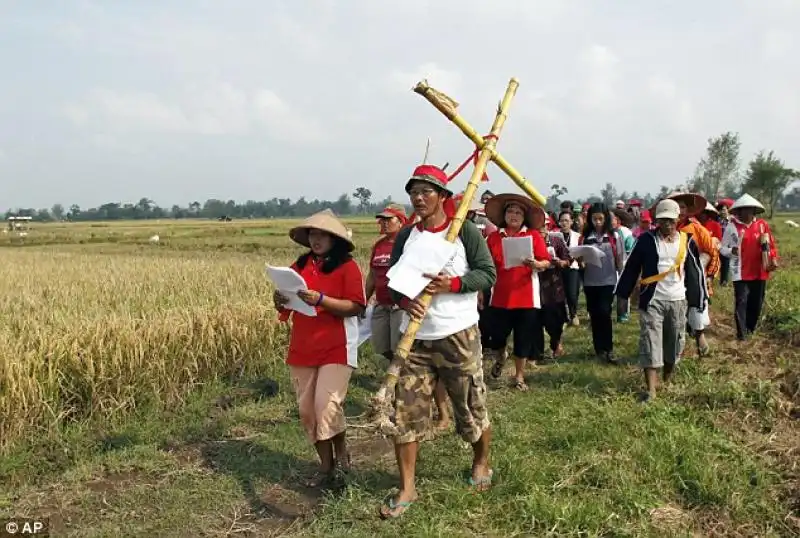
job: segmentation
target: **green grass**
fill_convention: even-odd
[[[674,386],[647,407],[635,403],[643,379],[635,364],[638,324],[635,314],[631,323],[614,326],[617,351],[628,363],[619,367],[604,366],[587,358],[590,342],[587,324],[566,330],[567,357],[557,363],[528,372],[529,393],[517,393],[502,383],[490,382],[489,400],[494,430],[492,461],[496,474],[494,489],[478,496],[465,485],[472,451],[451,431],[422,446],[418,469],[419,500],[400,520],[385,522],[376,517],[379,503],[398,482],[391,445],[360,427],[369,395],[376,387],[385,363],[362,348],[361,368],[353,377],[347,403],[355,471],[346,490],[320,497],[301,486],[303,477],[314,469],[315,456],[300,430],[286,370],[280,360],[285,334],[276,336],[273,359],[246,371],[259,374],[205,381],[187,394],[180,406],[141,406],[110,420],[98,417],[63,425],[58,436],[30,437],[0,460],[0,517],[50,515],[53,527],[68,536],[499,536],[798,536],[800,481],[796,468],[797,420],[791,418],[800,401],[790,390],[799,371],[797,349],[760,339],[747,349],[737,348],[730,328],[731,289],[720,289],[714,303],[716,353],[705,361],[689,356],[680,369]],[[56,242],[59,249],[152,256],[160,259],[194,257],[232,239],[199,229],[179,241],[151,249],[140,244]],[[786,261],[787,245],[798,244],[788,230],[779,229],[786,270],[771,284],[768,320],[789,308],[800,267],[791,257]],[[260,233],[257,251],[297,252],[276,234]],[[361,253],[369,245],[370,224],[356,222]],[[140,225],[135,232],[145,240],[154,230]]]

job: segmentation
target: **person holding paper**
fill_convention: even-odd
[[[371,326],[371,341],[373,352],[382,355],[391,361],[400,338],[400,326],[402,319],[402,310],[393,303],[388,285],[389,279],[387,275],[392,250],[398,233],[407,223],[407,218],[404,207],[399,204],[389,204],[382,212],[376,215],[380,228],[381,237],[373,246],[370,258],[370,269],[366,279],[366,297],[369,302],[374,293],[376,304],[372,311]]]
[[[612,212],[612,227],[617,234],[623,247],[624,254],[623,258],[623,262],[627,259],[634,246],[635,240],[631,229],[633,216],[628,212],[621,209],[614,209]],[[617,312],[617,323],[627,323],[630,319],[630,308],[629,301],[618,297],[616,306]]]
[[[534,215],[534,229],[538,230],[545,243],[546,249],[551,259],[546,269],[538,274],[540,284],[541,308],[539,315],[539,324],[535,327],[536,335],[536,340],[540,345],[537,355],[544,357],[545,331],[550,340],[550,351],[554,359],[564,354],[562,339],[564,326],[567,320],[567,313],[565,287],[563,276],[563,272],[568,269],[572,260],[567,246],[561,233],[553,233],[548,228],[546,214],[542,208],[538,208]]]
[[[568,321],[571,326],[579,326],[579,319],[577,313],[581,283],[580,270],[580,266],[578,262],[573,260],[568,268],[562,270],[562,277],[564,285],[568,312]],[[573,229],[573,214],[571,209],[563,210],[559,216],[559,223],[563,239],[568,248],[578,246],[580,241],[580,233]]]
[[[456,432],[473,447],[472,471],[468,483],[478,491],[490,488],[493,474],[489,464],[491,428],[486,400],[487,389],[483,379],[482,354],[478,324],[478,292],[494,285],[496,271],[487,247],[479,231],[471,221],[465,221],[455,242],[455,253],[439,274],[426,276],[431,280],[425,289],[434,296],[427,310],[413,297],[404,297],[392,289],[393,298],[406,312],[401,330],[405,331],[411,316],[422,321],[407,359],[401,369],[394,400],[395,422],[399,435],[395,437],[395,452],[401,480],[399,493],[388,499],[380,508],[381,518],[396,518],[403,514],[417,498],[415,483],[416,465],[419,442],[430,437],[434,400],[442,411],[445,401],[436,399],[437,387],[443,387],[452,402]],[[431,165],[423,165],[416,168],[405,186],[420,223],[403,229],[398,235],[392,254],[391,265],[396,264],[408,246],[428,232],[444,238],[455,214],[455,206],[448,186],[449,178],[442,169]]]
[[[519,390],[528,390],[524,377],[526,361],[539,361],[544,347],[543,336],[534,329],[540,324],[541,297],[538,271],[546,269],[549,265],[551,257],[541,235],[533,226],[536,207],[530,198],[516,194],[507,193],[494,196],[486,205],[486,215],[499,229],[486,240],[497,271],[497,278],[491,298],[490,309],[488,313],[494,362],[491,372],[492,377],[500,378],[506,358],[506,347],[509,336],[513,333],[513,354],[515,366],[514,386]],[[510,264],[505,255],[503,242],[517,238],[530,238],[530,249],[518,264]]]
[[[647,390],[640,398],[643,403],[655,398],[658,382],[658,371],[662,370],[664,384],[668,382],[681,356],[685,340],[685,329],[688,307],[705,310],[708,299],[705,276],[700,260],[700,250],[689,234],[676,230],[680,212],[678,202],[667,199],[658,203],[654,211],[658,229],[643,234],[639,237],[619,279],[615,292],[619,298],[629,298],[638,281],[640,286],[639,302],[640,334],[639,338],[640,362],[643,369]]]
[[[760,319],[765,297],[767,282],[778,266],[778,252],[774,237],[768,223],[755,215],[765,212],[763,205],[749,194],[744,194],[730,207],[733,215],[725,230],[721,247],[721,254],[730,258],[731,278],[734,287],[735,305],[734,316],[738,341],[746,341],[755,331]]]
[[[354,246],[343,223],[328,209],[310,217],[289,232],[291,239],[310,250],[299,257],[291,267],[306,281],[308,289],[295,292],[305,303],[316,308],[317,316],[309,316],[283,308],[289,299],[276,290],[274,301],[283,321],[287,321],[291,315],[292,323],[287,362],[294,391],[296,395],[301,423],[309,440],[315,447],[320,459],[320,469],[308,482],[309,487],[329,486],[334,482],[337,466],[346,472],[351,466],[345,439],[346,426],[343,405],[353,369],[357,367],[357,352],[359,333],[358,316],[364,312],[366,303],[362,273],[351,255]]]
[[[734,202],[732,199],[725,198],[718,201],[716,207],[718,214],[718,222],[720,226],[721,237],[720,240],[720,251],[721,251],[722,238],[724,238],[726,228],[730,223],[730,209]],[[730,281],[731,275],[730,264],[731,260],[730,256],[724,255],[720,252],[720,263],[719,280],[720,286],[726,287]]]
[[[584,292],[590,320],[594,351],[599,359],[609,364],[616,364],[613,353],[613,337],[612,308],[614,297],[614,288],[617,282],[617,276],[623,265],[624,249],[612,227],[611,213],[605,203],[595,203],[590,206],[587,219],[581,237],[581,245],[594,246],[604,253],[599,266],[587,262],[584,271]]]

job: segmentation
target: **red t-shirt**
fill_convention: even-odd
[[[383,237],[376,242],[373,247],[370,260],[370,268],[374,276],[375,292],[376,302],[381,305],[392,305],[393,303],[389,290],[387,273],[390,267],[390,260],[391,254],[394,244],[394,238]]]
[[[736,219],[732,219],[728,226],[735,225],[739,239],[739,249],[740,281],[770,280],[770,273],[763,268],[762,261],[762,254],[760,238],[762,233],[769,234],[769,252],[771,258],[778,259],[778,254],[773,235],[767,222],[757,217],[749,226]]]
[[[342,318],[330,313],[321,307],[316,307],[317,317],[312,317],[292,311],[292,325],[287,364],[294,366],[309,367],[316,367],[328,364],[342,364],[357,367],[357,354],[359,331],[359,321],[357,316]],[[305,280],[309,289],[320,292],[331,298],[346,299],[365,306],[366,304],[362,273],[357,263],[352,259],[346,262],[329,274],[321,273],[321,262],[310,259],[301,271],[296,264],[291,265]]]
[[[533,257],[537,260],[551,260],[545,241],[539,232],[523,228],[520,232],[512,236],[507,235],[505,228],[491,234],[487,239],[487,244],[496,267],[497,277],[491,296],[491,306],[506,309],[541,308],[541,301],[538,274],[530,267],[522,266],[505,269],[503,256],[502,239],[506,237],[532,237],[533,251]]]

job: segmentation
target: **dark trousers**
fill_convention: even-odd
[[[752,280],[748,281],[734,281],[735,310],[735,320],[738,339],[742,340],[754,332],[760,319],[765,297],[766,285],[766,280]]]
[[[483,348],[494,349],[492,346],[492,335],[490,331],[490,322],[489,320],[490,316],[489,312],[491,299],[491,288],[483,292],[483,309],[479,311],[479,331],[481,335],[481,343]]]
[[[589,314],[591,325],[592,337],[595,353],[600,354],[613,351],[613,336],[612,311],[614,286],[584,286],[584,291],[586,299],[587,310]]]
[[[537,357],[543,356],[544,352],[545,339],[544,334],[546,332],[550,339],[550,347],[551,351],[555,351],[560,344],[566,319],[566,307],[564,303],[556,303],[558,304],[545,305],[539,310],[538,323],[535,329],[536,333],[536,341],[540,346],[537,350]]]
[[[489,349],[497,351],[505,348],[509,337],[513,333],[513,353],[517,358],[534,359],[538,358],[539,350],[543,348],[543,337],[536,329],[539,325],[540,310],[532,308],[518,309],[509,309],[489,307],[487,312],[490,337]]]
[[[725,286],[729,282],[730,272],[730,258],[725,256],[720,256],[721,267],[720,268],[720,284]]]
[[[571,320],[576,316],[579,298],[581,280],[581,276],[578,269],[566,269],[562,271],[562,277],[565,289],[566,300],[568,312],[569,320]]]

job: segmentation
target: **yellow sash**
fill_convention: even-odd
[[[645,286],[662,280],[667,276],[673,273],[678,272],[686,257],[688,241],[688,234],[679,231],[680,236],[679,241],[679,250],[674,264],[666,271],[653,276],[641,279],[640,284]]]

